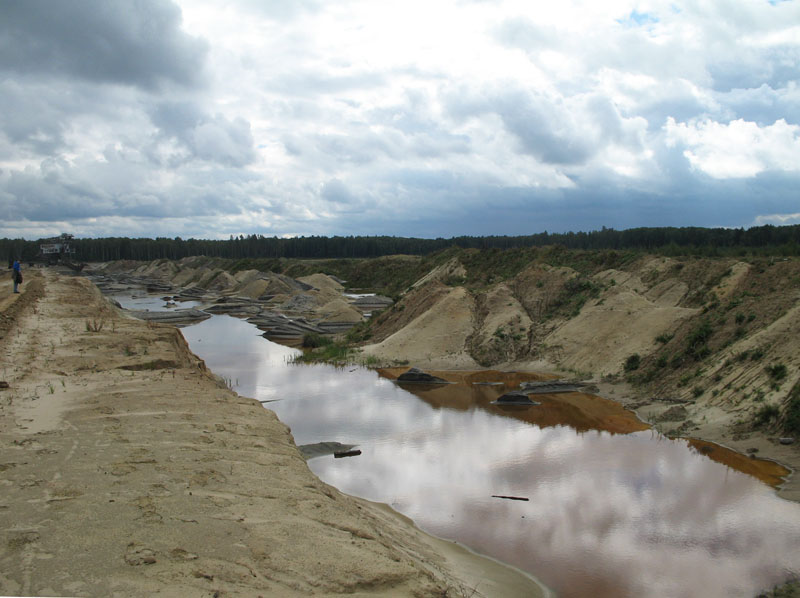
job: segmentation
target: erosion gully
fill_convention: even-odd
[[[216,316],[182,331],[191,348],[216,373],[224,377],[239,394],[260,400],[289,426],[298,445],[330,441],[356,446],[362,454],[344,459],[328,455],[310,459],[308,465],[322,480],[349,494],[388,504],[431,534],[455,541],[533,575],[560,596],[749,596],[800,574],[800,505],[777,497],[774,489],[788,472],[776,463],[751,458],[707,442],[668,438],[654,431],[613,401],[581,392],[536,396],[539,406],[504,408],[491,404],[501,393],[517,388],[521,381],[541,378],[535,374],[500,372],[434,372],[454,383],[434,386],[402,385],[393,379],[406,368],[378,370],[292,363],[299,350],[267,341],[252,324],[227,316]]]

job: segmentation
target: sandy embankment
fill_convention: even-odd
[[[388,509],[346,496],[315,478],[298,452],[287,427],[256,401],[241,397],[222,386],[189,351],[177,330],[129,319],[108,304],[87,280],[45,271],[41,277],[28,273],[23,295],[10,296],[10,282],[0,283],[1,378],[11,387],[0,391],[0,483],[3,489],[0,501],[0,594],[49,595],[282,596],[313,595],[460,596],[502,596],[537,595],[538,587],[526,577],[422,533],[408,521]]]

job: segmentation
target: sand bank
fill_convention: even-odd
[[[539,587],[529,577],[423,533],[409,521],[389,509],[344,495],[313,476],[296,447],[289,429],[259,403],[228,390],[189,350],[177,329],[131,319],[109,304],[87,280],[49,271],[27,273],[23,295],[10,296],[10,282],[0,283],[1,378],[10,386],[0,391],[0,483],[3,489],[0,501],[0,595],[326,596],[497,596],[542,595]]]

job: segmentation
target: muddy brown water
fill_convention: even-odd
[[[238,393],[264,401],[291,429],[297,445],[329,441],[356,445],[362,454],[349,458],[319,457],[308,461],[313,473],[346,493],[385,503],[414,520],[424,531],[452,540],[532,574],[561,596],[749,596],[800,573],[800,505],[779,498],[768,484],[779,482],[785,470],[709,443],[668,438],[656,433],[614,402],[581,393],[536,396],[541,406],[505,409],[489,404],[505,390],[515,388],[524,379],[542,379],[535,374],[433,372],[456,383],[438,387],[400,385],[393,380],[399,371],[293,365],[290,359],[299,351],[265,340],[251,324],[226,316],[217,316],[182,331],[191,347],[212,370],[228,379]]]

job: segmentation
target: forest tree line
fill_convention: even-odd
[[[780,226],[766,225],[747,229],[685,227],[637,228],[618,230],[604,227],[599,231],[556,233],[545,232],[523,236],[466,236],[432,239],[386,236],[316,236],[285,238],[248,235],[233,236],[225,240],[115,237],[74,239],[70,242],[75,251],[72,260],[84,262],[126,260],[178,259],[199,255],[232,259],[257,258],[371,258],[394,254],[425,255],[452,247],[484,249],[505,249],[556,245],[578,250],[639,250],[666,255],[741,256],[752,255],[800,256],[800,225]],[[40,259],[40,245],[51,240],[0,239],[0,253],[6,260],[19,259],[25,263]]]

